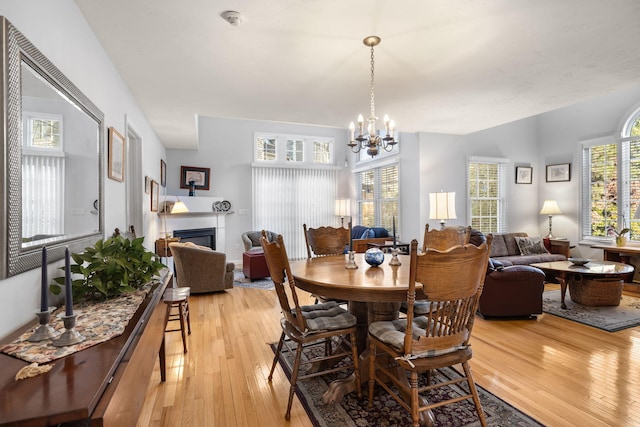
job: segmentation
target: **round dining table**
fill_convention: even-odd
[[[373,267],[366,263],[363,254],[355,254],[356,269],[346,269],[347,255],[326,256],[290,262],[291,272],[297,287],[319,296],[348,301],[348,310],[357,317],[357,340],[360,357],[360,370],[363,387],[366,386],[369,374],[368,352],[366,348],[369,324],[376,321],[397,319],[399,315],[400,303],[406,301],[409,279],[410,255],[398,255],[401,265],[397,266],[388,265],[392,255],[386,253],[384,261],[380,266]],[[342,399],[345,394],[355,390],[354,376],[346,380],[339,380],[332,382],[323,397],[324,403],[333,403]],[[429,411],[424,413],[422,425],[431,425],[434,417]],[[416,299],[425,299],[421,284],[416,283]]]
[[[364,259],[364,254],[355,254],[355,262],[358,269],[345,269],[347,259],[345,255],[326,256],[291,262],[290,267],[297,287],[313,294],[332,299],[345,300],[349,302],[349,311],[358,318],[358,339],[359,354],[365,349],[369,323],[380,320],[392,320],[398,317],[400,303],[406,301],[409,279],[409,269],[410,259],[409,255],[397,255],[402,265],[396,266],[388,265],[392,255],[385,254],[385,260],[380,266],[374,267],[368,265]],[[416,283],[416,299],[425,298],[421,285]]]

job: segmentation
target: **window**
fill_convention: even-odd
[[[62,116],[42,113],[32,113],[26,112],[23,114],[24,132],[24,146],[25,150],[37,150],[62,151]]]
[[[371,227],[383,227],[391,231],[394,218],[395,216],[396,226],[399,227],[399,182],[398,165],[395,163],[390,165],[386,165],[357,172],[355,176],[356,182],[359,224]]]
[[[313,159],[314,163],[328,164],[333,162],[332,161],[333,156],[332,152],[333,146],[330,142],[326,141],[314,141],[313,146],[313,150],[314,154]]]
[[[626,122],[619,138],[611,136],[582,141],[582,216],[581,233],[583,237],[596,239],[612,235],[616,229],[631,228],[630,238],[636,240],[640,239],[640,220],[633,218],[640,205],[640,110],[637,110]]]
[[[256,143],[255,148],[256,156],[256,160],[269,161],[276,161],[276,138],[260,137],[256,137]]]
[[[23,118],[22,193],[22,237],[27,242],[33,237],[64,234],[63,214],[64,204],[64,191],[65,159],[63,151],[63,123],[62,116],[39,113],[32,113],[24,112]]]
[[[286,145],[286,161],[302,162],[304,158],[303,159],[303,155],[304,141],[300,140],[288,139]]]
[[[255,152],[254,159],[258,162],[267,162],[287,164],[295,163],[306,164],[333,165],[334,161],[333,151],[334,143],[334,138],[302,136],[270,134],[255,133]]]
[[[307,256],[305,240],[302,223],[314,228],[325,225],[332,225],[339,223],[334,210],[338,184],[338,173],[337,168],[323,168],[266,167],[263,165],[254,165],[252,169],[253,229],[258,230],[264,229],[274,231],[283,235],[288,255],[292,259],[301,259]]]
[[[472,227],[485,233],[506,231],[506,216],[505,185],[504,180],[506,159],[498,159],[469,157],[467,170],[468,176],[468,222]]]

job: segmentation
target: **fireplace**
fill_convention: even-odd
[[[180,238],[180,242],[191,242],[198,245],[203,246],[209,247],[213,250],[217,249],[216,248],[216,228],[199,228],[195,229],[191,229],[173,230],[173,237],[177,237]]]

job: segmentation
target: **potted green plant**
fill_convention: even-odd
[[[74,300],[80,301],[93,300],[104,300],[137,290],[149,282],[165,265],[158,261],[155,254],[146,250],[143,245],[143,237],[130,240],[121,236],[115,236],[105,240],[101,239],[91,247],[87,247],[83,253],[72,253],[71,257],[75,263],[70,265],[70,272],[78,277],[72,280],[72,291]],[[58,295],[64,287],[64,276],[54,278],[55,283],[50,286],[51,292]]]
[[[627,238],[625,235],[630,232],[630,229],[625,227],[619,231],[614,229],[615,238],[616,244],[617,247],[625,246],[627,242]]]

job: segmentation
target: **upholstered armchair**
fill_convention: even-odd
[[[176,278],[180,287],[191,287],[191,293],[200,293],[221,291],[233,287],[234,270],[235,266],[232,262],[226,263],[226,254],[214,251],[207,247],[197,245],[190,242],[183,243],[177,242],[172,242],[169,245],[174,261],[176,272]]]
[[[261,237],[261,231],[247,231],[249,232],[242,233],[241,237],[245,248],[245,252],[256,251],[262,252],[262,249],[260,241]],[[269,231],[266,231],[267,235],[267,239],[271,242],[277,240],[277,233]]]

